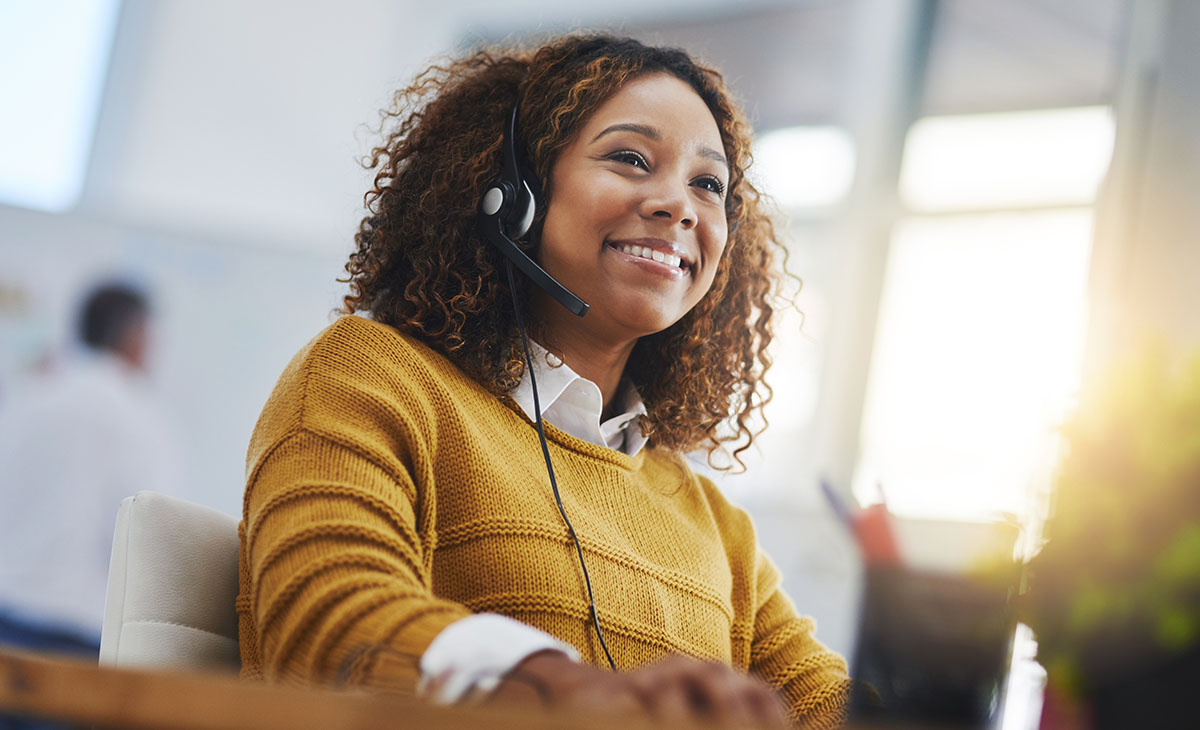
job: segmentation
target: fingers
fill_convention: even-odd
[[[628,675],[642,703],[656,720],[668,724],[701,720],[731,728],[742,727],[783,728],[789,727],[782,704],[771,688],[758,680],[744,676],[721,664],[697,661],[676,657]]]
[[[645,716],[646,710],[627,680],[627,675],[613,673],[573,661],[559,652],[543,652],[526,659],[504,677],[493,696],[498,701],[521,697],[527,699],[531,690],[536,691],[537,698],[543,706],[583,713],[604,714],[612,716]]]
[[[781,701],[770,687],[757,679],[745,676],[722,664],[675,656],[631,673],[612,673],[551,655],[543,655],[526,661],[506,677],[492,697],[493,701],[518,700],[530,701],[533,689],[546,706],[573,712],[612,716],[649,717],[666,726],[702,723],[728,728],[760,728],[771,730],[790,727]]]
[[[621,675],[606,674],[597,677],[596,680],[580,686],[563,700],[562,705],[574,711],[625,717],[645,716],[647,710],[640,698],[623,679]]]
[[[787,708],[779,695],[769,685],[752,679],[755,685],[755,689],[744,696],[749,707],[749,711],[763,728],[792,728],[787,712]]]

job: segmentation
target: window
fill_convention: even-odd
[[[1106,107],[933,118],[915,124],[908,135],[901,175],[901,196],[910,213],[893,230],[863,416],[861,450],[853,488],[861,502],[875,501],[880,484],[892,511],[908,515],[966,519],[986,517],[1000,511],[1026,515],[1033,480],[1052,460],[1050,438],[1077,390],[1085,322],[1086,285],[1092,238],[1092,202],[1111,155],[1113,128]]]
[[[836,127],[816,126],[783,128],[765,133],[755,141],[755,161],[749,173],[756,184],[775,199],[784,210],[797,211],[827,209],[841,201],[849,190],[855,171],[855,151],[853,141],[847,132]]]
[[[119,0],[17,0],[0,4],[0,99],[4,99],[4,114],[0,115],[0,203],[55,212],[67,211],[77,203],[82,190],[119,11]]]

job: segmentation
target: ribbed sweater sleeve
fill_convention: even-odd
[[[798,614],[791,600],[780,588],[780,573],[760,549],[757,553],[757,608],[750,656],[751,672],[761,677],[780,692],[789,708],[790,718],[797,727],[819,729],[839,727],[844,721],[851,684],[844,659],[839,655],[828,650],[814,638],[815,624],[812,619]]]
[[[410,690],[419,675],[417,662],[427,646],[445,626],[471,613],[465,607],[432,595],[430,534],[419,527],[433,510],[433,495],[420,491],[410,473],[419,467],[422,451],[410,425],[429,404],[382,399],[368,387],[349,358],[355,348],[339,348],[336,337],[325,337],[319,345],[301,352],[288,368],[264,410],[251,445],[242,530],[242,593],[239,598],[243,659],[248,674],[305,682],[347,681],[383,689]]]

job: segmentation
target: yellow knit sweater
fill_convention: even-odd
[[[320,683],[343,681],[400,691],[411,690],[419,674],[417,659],[440,630],[475,611],[501,613],[543,630],[575,646],[586,662],[606,666],[592,627],[579,563],[552,496],[535,428],[510,400],[497,398],[427,346],[384,325],[357,317],[342,317],[300,351],[283,373],[257,424],[250,445],[241,537],[239,615],[243,671],[246,676]],[[565,508],[578,533],[590,572],[601,623],[618,669],[633,669],[674,654],[717,660],[755,674],[780,690],[797,721],[825,727],[840,720],[848,682],[844,661],[813,639],[813,622],[799,616],[779,586],[779,573],[759,549],[748,515],[727,503],[711,482],[692,473],[675,454],[651,448],[634,457],[582,441],[548,425],[547,437]]]

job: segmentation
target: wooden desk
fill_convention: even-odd
[[[715,725],[699,724],[690,728],[622,718],[590,717],[532,708],[526,711],[507,708],[442,708],[405,696],[299,688],[241,680],[228,674],[114,668],[76,659],[64,659],[0,648],[0,714],[24,714],[87,726],[131,730],[632,730],[714,730]],[[885,730],[929,730],[914,725],[889,725]],[[874,726],[853,724],[844,730],[883,730]]]
[[[243,681],[227,674],[121,669],[79,661],[0,649],[0,713],[25,714],[106,728],[126,728],[130,730],[370,730],[417,728],[421,730],[559,730],[570,727],[582,730],[646,730],[664,726],[625,719],[575,716],[538,710],[440,708],[412,698],[347,691],[316,690]]]

